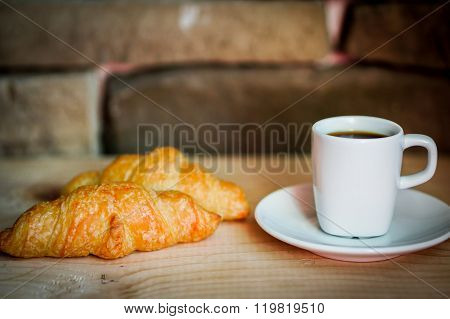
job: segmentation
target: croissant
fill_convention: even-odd
[[[43,202],[32,207],[18,218],[13,227],[0,232],[0,251],[16,257],[72,257],[85,256],[90,254],[107,259],[123,257],[135,251],[151,251],[171,246],[183,242],[192,242],[202,240],[213,233],[221,220],[220,216],[203,209],[188,195],[175,191],[156,192],[148,191],[135,183],[113,183],[109,184],[95,185],[81,187],[69,194],[49,202]]]
[[[226,220],[244,219],[249,213],[249,205],[242,189],[234,183],[221,180],[202,169],[198,164],[190,162],[183,154],[173,147],[163,147],[141,156],[135,154],[118,156],[102,173],[90,172],[82,173],[70,181],[63,189],[63,193],[68,193],[82,185],[91,185],[122,181],[134,182],[141,185],[146,189],[159,191],[168,190],[176,190],[190,195],[202,206],[207,210],[220,214]]]

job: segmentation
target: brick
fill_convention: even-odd
[[[342,69],[317,69],[310,67],[268,67],[246,68],[228,67],[216,68],[206,67],[198,67],[160,70],[132,75],[122,78],[131,86],[184,121],[196,127],[205,123],[262,123],[338,74]],[[435,139],[440,149],[448,151],[450,147],[448,123],[449,114],[448,103],[450,95],[448,78],[440,76],[426,76],[414,73],[371,67],[355,67],[342,74],[296,104],[287,111],[272,120],[285,126],[289,123],[313,123],[320,119],[333,116],[358,114],[377,116],[390,119],[402,125],[407,133],[420,133],[429,135]],[[159,108],[152,102],[115,79],[108,84],[108,95],[106,137],[107,152],[134,152],[138,150],[137,125],[148,124],[180,123],[177,119]],[[225,152],[234,146],[222,140],[218,147],[219,151]],[[176,136],[173,145],[183,146],[183,141]],[[163,138],[163,143],[170,143],[169,138],[173,131],[168,133]],[[145,144],[144,139],[139,139],[140,151]],[[256,152],[265,151],[256,144]],[[283,145],[277,149],[283,151]]]
[[[327,53],[328,43],[322,2],[292,2],[288,1],[274,2],[190,2],[180,1],[165,3],[159,1],[141,2],[77,2],[56,3],[47,1],[44,5],[40,3],[15,3],[15,8],[93,60],[97,63],[108,63],[113,62],[150,65],[157,64],[192,62],[224,62],[229,63],[242,62],[311,61],[321,58]],[[86,59],[69,49],[6,6],[0,6],[0,66],[8,67],[19,66],[77,66],[90,64]]]
[[[0,155],[37,155],[60,154],[77,155],[98,153],[98,99],[99,95],[96,75],[92,72],[84,72],[36,74],[0,75]]]
[[[355,57],[361,57],[367,54],[404,30],[437,8],[439,4],[401,3],[382,3],[380,4],[355,4],[349,16],[348,31],[343,45],[345,50]],[[450,18],[450,7],[447,5],[422,21],[367,57],[367,61],[377,61],[408,66],[415,66],[450,69],[450,26],[448,22]]]

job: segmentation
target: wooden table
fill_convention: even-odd
[[[223,222],[214,235],[206,240],[192,244],[183,244],[156,252],[141,252],[116,260],[108,261],[93,257],[57,259],[53,258],[21,259],[0,254],[0,296],[11,298],[75,298],[79,297],[132,298],[384,298],[441,298],[450,295],[450,240],[432,248],[388,261],[363,264],[343,262],[326,259],[279,241],[264,232],[252,216],[243,222]],[[82,159],[49,158],[34,160],[0,160],[0,229],[10,226],[22,212],[35,202],[54,197],[63,183],[75,174],[84,170],[102,168],[110,159],[86,158]],[[276,167],[269,168],[270,157],[246,158],[246,169],[251,166],[263,170],[260,174],[244,172],[243,159],[222,157],[211,161],[217,165],[218,175],[234,181],[243,186],[253,207],[262,197],[280,187],[302,182],[311,182],[311,176],[308,170],[309,158],[296,159],[292,158],[281,162],[305,170],[296,174]],[[417,188],[449,202],[450,157],[441,155],[436,175],[433,180]],[[424,156],[406,156],[404,166],[406,172],[419,171],[425,164]]]

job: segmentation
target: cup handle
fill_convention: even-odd
[[[415,146],[420,146],[426,148],[428,153],[428,159],[426,168],[422,171],[414,174],[405,176],[401,176],[399,180],[399,188],[402,189],[410,188],[426,182],[431,179],[435,172],[437,164],[437,148],[435,142],[429,137],[424,135],[418,134],[408,134],[404,136],[403,145],[403,150],[410,147]]]

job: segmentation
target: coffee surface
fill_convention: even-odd
[[[386,135],[374,132],[362,131],[339,131],[337,132],[333,132],[328,134],[328,135],[338,137],[356,139],[370,139],[383,138],[389,136],[387,135]]]

